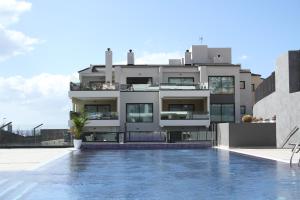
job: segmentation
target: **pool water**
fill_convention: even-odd
[[[221,150],[211,149],[199,149],[197,150],[123,150],[101,151],[94,150],[86,151],[76,151],[35,171],[12,173],[0,173],[0,199],[19,199],[32,200],[39,199],[43,200],[54,199],[60,200],[91,199],[162,199],[170,200],[182,199],[240,199],[244,200],[251,199],[300,199],[300,168],[295,167],[291,169],[288,164],[236,154]]]

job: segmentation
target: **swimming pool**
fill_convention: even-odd
[[[0,173],[0,199],[44,199],[72,200],[77,199],[165,199],[169,200],[182,199],[298,199],[300,195],[300,170],[296,166],[292,169],[286,164],[268,160],[250,157],[215,149],[199,149],[197,150],[123,150],[101,151],[94,150],[74,152],[33,172]]]

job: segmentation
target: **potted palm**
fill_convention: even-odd
[[[82,142],[82,137],[81,139],[82,131],[83,129],[86,124],[88,119],[85,113],[81,114],[77,115],[79,116],[74,116],[72,120],[73,121],[73,125],[72,130],[74,137],[73,144],[74,142],[74,148],[76,149],[80,149]]]

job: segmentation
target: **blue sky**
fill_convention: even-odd
[[[48,127],[66,127],[69,107],[69,101],[67,95],[69,79],[73,73],[91,64],[104,63],[104,52],[107,47],[113,48],[114,56],[114,62],[121,62],[125,60],[127,49],[134,49],[138,62],[167,63],[169,57],[177,58],[183,56],[183,52],[193,44],[200,44],[199,37],[203,35],[203,43],[213,47],[232,47],[233,63],[241,63],[243,68],[249,68],[255,73],[262,74],[264,78],[274,70],[276,57],[289,50],[300,49],[300,28],[299,24],[300,14],[300,1],[234,0],[224,0],[206,1],[196,0],[150,1],[132,0],[128,1],[114,0],[107,1],[95,0],[84,1],[80,0],[42,0],[29,0],[25,1],[7,0],[0,0],[0,6],[0,105],[0,120],[5,117],[7,121],[14,121],[17,126],[21,128],[44,122]],[[27,117],[21,117],[19,112],[25,113]]]

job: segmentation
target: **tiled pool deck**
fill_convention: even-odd
[[[215,147],[215,148],[233,152],[246,155],[251,156],[268,159],[286,163],[290,163],[290,158],[292,154],[291,149],[284,149],[264,148],[237,148],[219,147]],[[299,163],[300,153],[297,154],[295,154],[293,158],[293,163]]]
[[[0,171],[24,171],[33,170],[38,168],[43,165],[44,165],[69,153],[72,151],[72,148],[18,148],[16,149],[0,149]]]

